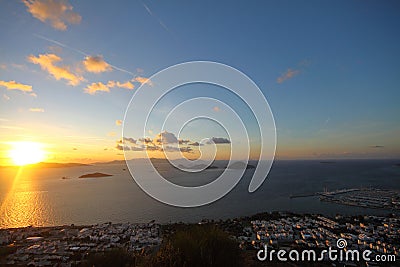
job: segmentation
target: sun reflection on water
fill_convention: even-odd
[[[22,167],[20,167],[14,178],[11,186],[0,208],[0,216],[2,219],[2,227],[22,227],[31,225],[38,226],[44,225],[46,220],[45,217],[43,205],[46,197],[45,192],[36,190],[34,178],[32,174],[32,170],[26,170]]]

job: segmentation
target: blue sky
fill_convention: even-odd
[[[212,1],[191,2],[177,1],[67,1],[0,1],[0,20],[2,39],[0,47],[0,94],[1,159],[6,160],[10,142],[27,140],[44,143],[51,155],[48,159],[58,161],[89,161],[121,159],[120,152],[114,147],[121,134],[121,126],[115,122],[122,119],[128,102],[140,83],[135,77],[146,78],[171,65],[194,60],[209,60],[223,63],[238,69],[255,81],[267,99],[273,112],[277,129],[277,158],[375,158],[400,157],[399,91],[400,29],[400,4],[396,1],[256,1],[252,2]],[[51,73],[33,61],[43,55],[57,55],[60,60],[54,61],[52,66],[64,67],[78,78],[77,84],[68,84],[71,80],[56,77],[57,68]],[[171,95],[166,101],[172,106],[184,98],[213,90],[193,87],[193,92],[180,97]],[[91,95],[84,90],[94,83],[106,84],[114,80],[114,86],[108,86],[109,92],[96,91]],[[97,63],[105,62],[98,71],[86,69],[83,63],[86,57],[98,59]],[[59,6],[73,8],[55,18],[48,11],[54,9],[56,14]],[[230,98],[224,92],[216,92],[215,96],[222,100]],[[134,89],[117,86],[116,82],[133,84]],[[13,81],[23,89],[11,89]],[[238,105],[239,112],[246,113],[245,108]],[[31,86],[31,91],[22,85]]]

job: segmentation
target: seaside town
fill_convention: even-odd
[[[30,227],[10,229],[0,229],[0,246],[3,250],[8,248],[10,254],[4,258],[0,258],[0,266],[79,266],[88,254],[108,251],[117,248],[122,248],[128,251],[144,253],[157,248],[161,244],[162,238],[161,239],[160,225],[151,222],[144,224],[135,224],[125,223],[117,224],[107,223],[89,226],[79,226],[35,227]]]
[[[252,260],[257,261],[256,255],[257,251],[266,245],[271,249],[283,249],[287,251],[294,249],[313,249],[317,251],[331,247],[336,248],[338,239],[345,239],[347,243],[345,249],[359,250],[361,252],[367,249],[372,251],[371,259],[378,255],[385,255],[386,262],[391,266],[400,260],[400,220],[398,216],[390,215],[385,217],[371,216],[337,216],[330,218],[315,214],[303,215],[281,212],[259,214],[249,217],[215,221],[203,220],[196,225],[214,225],[228,233],[232,239],[236,240],[239,247],[249,255],[253,255]],[[172,235],[181,225],[188,225],[181,223],[161,225],[153,222],[140,224],[121,223],[117,224],[108,223],[86,226],[30,227],[0,230],[0,247],[3,251],[0,255],[0,266],[78,266],[83,263],[89,254],[105,252],[116,248],[123,249],[131,253],[150,254],[158,250],[162,244],[163,238]],[[339,262],[335,263],[351,266],[382,266],[374,262],[363,263],[359,261],[349,262]],[[324,264],[333,264],[326,258]]]
[[[358,216],[350,217],[346,217],[338,215],[334,218],[329,218],[319,215],[297,215],[290,214],[281,216],[279,219],[269,220],[257,219],[251,221],[251,226],[244,228],[244,235],[237,237],[241,241],[240,246],[249,248],[253,247],[258,249],[266,245],[272,249],[282,249],[286,251],[293,249],[313,249],[317,251],[330,248],[337,248],[337,243],[339,239],[344,239],[346,243],[344,250],[356,250],[361,253],[367,249],[372,251],[371,258],[373,258],[377,255],[385,255],[384,259],[389,262],[394,262],[400,258],[400,220],[396,217]],[[354,262],[340,262],[348,266],[360,266],[358,259]],[[374,262],[369,262],[367,266],[381,266]],[[325,260],[329,261],[328,255],[325,255]]]

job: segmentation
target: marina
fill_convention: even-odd
[[[290,199],[317,196],[319,196],[320,201],[330,202],[343,205],[354,206],[365,208],[381,209],[385,209],[395,211],[400,211],[400,192],[392,190],[381,189],[373,188],[351,188],[347,189],[340,189],[333,191],[329,191],[325,190],[324,192],[309,193],[290,195]]]
[[[395,211],[400,211],[400,194],[398,191],[386,190],[374,188],[361,188],[363,189],[346,190],[348,191],[338,194],[330,194],[329,192],[321,195],[320,200],[344,205],[355,206],[366,208],[385,209]]]

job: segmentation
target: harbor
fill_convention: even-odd
[[[308,197],[319,196],[320,201],[330,202],[343,205],[354,206],[365,208],[384,209],[394,211],[400,211],[400,192],[398,191],[384,189],[372,188],[347,188],[331,191],[327,191],[326,189],[322,192],[309,193],[290,195],[290,199]]]

